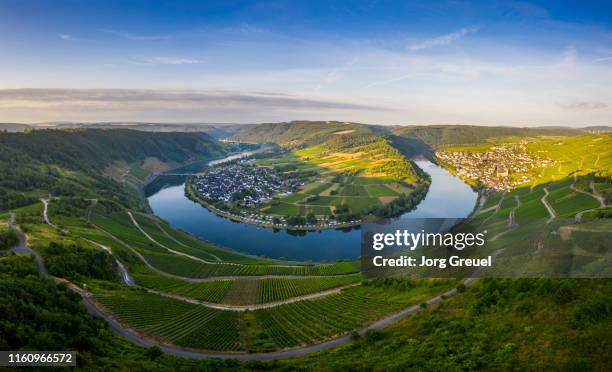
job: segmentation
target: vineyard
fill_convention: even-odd
[[[424,285],[408,290],[399,290],[387,287],[379,288],[368,286],[363,286],[348,288],[337,294],[314,300],[307,300],[256,311],[256,318],[258,322],[278,348],[287,348],[319,342],[350,331],[407,307],[418,303],[432,294],[440,291],[445,287],[441,282],[432,286]]]
[[[348,288],[338,293],[318,299],[305,300],[250,312],[219,310],[137,290],[97,291],[94,298],[116,317],[120,322],[142,334],[164,342],[190,348],[208,350],[246,351],[248,340],[259,339],[265,340],[268,351],[288,348],[314,343],[347,333],[423,300],[448,288],[454,283],[450,281],[431,281],[400,287],[366,285]],[[252,286],[256,281],[227,290],[225,297],[232,296],[235,303],[240,296],[250,293],[258,293]],[[236,281],[233,286],[242,281]]]
[[[134,329],[138,332],[153,337],[158,340],[186,347],[211,350],[242,350],[239,334],[239,314],[235,312],[217,310],[139,291],[121,291],[97,294],[94,298],[113,314],[118,320]]]
[[[361,278],[360,275],[350,275],[337,277],[311,278],[276,278],[233,280],[221,280],[202,282],[192,282],[161,275],[142,265],[132,265],[129,272],[139,286],[150,289],[206,302],[236,305],[247,305],[279,301],[310,294],[358,282]]]
[[[264,279],[260,280],[257,290],[257,303],[264,303],[284,300],[289,298],[301,296],[310,294],[354,283],[360,280],[360,275],[350,275],[352,276],[321,278],[291,279]]]
[[[148,288],[202,301],[217,303],[221,302],[232,283],[230,280],[222,280],[216,281],[195,283],[189,282],[183,280],[160,275],[143,266],[131,267],[130,270],[131,274],[137,284],[143,287]]]

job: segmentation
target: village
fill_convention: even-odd
[[[531,170],[535,168],[544,168],[552,165],[553,161],[546,159],[537,159],[528,154],[525,147],[526,141],[521,143],[492,146],[485,152],[457,151],[438,151],[434,154],[440,161],[453,167],[459,177],[476,181],[486,188],[495,191],[508,191],[520,185],[525,184],[531,181],[529,175]]]
[[[254,166],[250,160],[240,160],[230,165],[210,167],[206,172],[196,176],[193,183],[193,189],[209,209],[214,212],[234,220],[272,228],[289,228],[297,230],[310,230],[322,228],[340,228],[360,224],[361,220],[339,221],[332,216],[289,216],[264,214],[258,211],[256,207],[275,198],[289,195],[299,190],[305,184],[297,178],[284,176],[278,173],[272,168]]]
[[[245,161],[240,161],[234,164],[227,166],[211,167],[206,173],[196,176],[195,187],[198,194],[204,198],[236,204],[247,207],[252,207],[269,200],[275,195],[289,194],[298,190],[302,183],[293,179],[281,177],[277,172],[270,168],[251,166]]]

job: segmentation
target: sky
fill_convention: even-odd
[[[444,1],[308,0],[217,1],[5,0],[0,1],[0,122],[109,121],[253,123],[298,120],[335,120],[379,124],[462,124],[528,126],[559,125],[579,126],[612,124],[612,4],[608,1]]]

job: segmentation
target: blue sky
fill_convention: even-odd
[[[454,123],[487,125],[575,125],[612,124],[612,5],[606,2],[422,1],[201,1],[4,1],[0,5],[0,121],[30,122],[61,121],[243,122],[247,123],[304,119],[352,121],[383,124],[417,124]]]

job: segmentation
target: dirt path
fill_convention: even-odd
[[[331,289],[305,295],[289,298],[284,300],[258,304],[246,305],[236,305],[216,303],[202,301],[170,293],[145,288],[148,292],[170,298],[194,304],[216,309],[221,310],[242,312],[245,311],[252,311],[276,307],[282,305],[287,304],[324,297],[339,293],[344,289],[360,285],[362,283],[355,283]]]
[[[501,205],[505,197],[505,193],[504,193],[497,204],[494,206],[493,206],[481,211],[480,213],[493,209],[496,211],[489,216],[483,220],[480,224],[480,226],[482,226],[489,220],[498,213],[501,207]]]
[[[580,228],[575,226],[563,226],[559,228],[559,235],[561,236],[562,240],[570,240],[571,238],[571,232],[574,231],[590,232],[597,233],[602,233],[606,232],[602,230],[583,228]]]
[[[339,277],[353,275],[358,273],[352,273],[332,275],[276,275],[272,274],[268,275],[247,275],[241,276],[239,275],[219,276],[204,278],[183,277],[165,272],[151,265],[142,254],[141,254],[134,248],[109,232],[92,223],[92,226],[106,235],[115,241],[128,249],[133,253],[150,269],[160,275],[193,283],[209,282],[222,280],[255,279],[269,279],[292,278],[320,278]]]
[[[518,223],[516,221],[516,211],[521,205],[520,199],[518,195],[514,195],[515,200],[517,204],[510,212],[509,215],[509,227],[517,227],[518,225]]]
[[[44,206],[43,215],[44,222],[50,226],[54,228],[59,230],[58,226],[57,226],[50,222],[48,215],[48,213],[49,199],[40,199]]]
[[[135,286],[136,284],[135,283],[129,274],[125,267],[114,255],[111,248],[109,247],[88,239],[85,239],[85,240],[107,252],[112,256],[114,257],[118,268],[118,270],[125,284],[129,286]]]
[[[550,216],[551,217],[547,220],[547,224],[551,222],[555,217],[556,219],[556,213],[552,207],[550,205],[547,200],[549,193],[546,187],[543,188],[545,194],[541,199],[541,201],[546,208]]]
[[[190,248],[191,249],[192,248],[178,240],[171,235],[164,229],[162,227],[158,222],[155,222],[158,228],[165,236],[173,241],[178,244],[186,248]],[[224,261],[217,256],[209,252],[204,252],[214,258],[215,260],[219,262],[223,262]]]
[[[602,207],[608,206],[607,205],[605,198],[599,193],[595,187],[595,185],[594,180],[591,180],[590,185],[590,187],[595,197],[599,200]]]
[[[244,264],[226,261],[216,262],[209,261],[175,250],[168,247],[160,243],[148,234],[138,223],[134,217],[131,211],[126,211],[135,226],[141,233],[151,241],[162,248],[163,248],[174,254],[187,257],[194,260],[199,261],[206,264],[221,265],[246,266]],[[291,268],[302,267],[302,265],[289,265],[275,264],[273,265],[269,265],[274,267]]]
[[[575,191],[589,196],[597,200],[600,204],[600,208],[605,207],[606,207],[606,203],[605,200],[595,189],[593,180],[592,179],[589,185],[589,186],[593,192],[593,193],[583,190],[577,188],[576,189],[575,184],[570,185],[571,189]]]
[[[600,209],[606,207],[606,203],[604,198],[597,192],[594,186],[594,182],[595,181],[591,180],[589,187],[593,190],[593,194],[587,191],[581,190],[576,188],[574,183],[569,187],[576,192],[584,194],[596,199],[600,203],[599,207],[589,209],[578,212],[575,216],[575,222],[580,223],[582,220],[582,216],[586,213]]]
[[[174,254],[181,256],[187,257],[193,260],[201,262],[207,264],[216,265],[221,264],[239,266],[244,266],[241,264],[234,263],[228,262],[219,262],[215,261],[215,262],[205,260],[201,258],[197,257],[181,252],[177,251],[166,246],[160,243],[148,234],[139,224],[134,217],[131,211],[126,211],[135,227],[146,237],[151,241],[157,245],[165,249]]]

